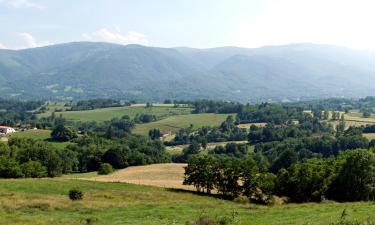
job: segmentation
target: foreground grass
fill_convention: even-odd
[[[110,120],[116,117],[119,118],[127,114],[130,118],[134,118],[138,114],[144,113],[145,114],[150,114],[155,115],[159,117],[165,117],[173,115],[191,114],[191,108],[174,108],[169,105],[156,105],[147,109],[144,105],[134,105],[136,106],[116,107],[104,108],[92,110],[80,111],[72,111],[56,112],[56,116],[62,115],[66,119],[70,120],[87,122],[88,121],[94,121],[101,122],[105,121]],[[39,117],[47,117],[51,115],[51,112],[47,112],[39,115]]]
[[[206,113],[202,114],[195,114],[183,115],[173,116],[154,122],[136,125],[136,127],[132,133],[147,135],[149,130],[155,128],[159,129],[164,133],[170,132],[174,133],[182,128],[187,128],[192,124],[195,128],[199,128],[205,126],[218,126],[227,118],[228,114],[219,114]]]
[[[292,204],[281,206],[270,207],[247,204],[242,204],[206,196],[201,196],[188,192],[167,190],[162,188],[116,183],[107,183],[59,178],[57,179],[34,179],[0,180],[0,224],[36,224],[40,225],[49,224],[89,224],[88,220],[92,224],[142,224],[146,225],[167,224],[183,224],[187,221],[191,221],[203,214],[215,218],[237,214],[235,224],[277,225],[284,224],[303,224],[307,222],[311,224],[326,224],[339,219],[342,212],[345,208],[349,219],[364,221],[371,217],[375,209],[374,203],[347,203],[343,204],[335,203],[313,204]],[[85,195],[84,200],[73,202],[68,199],[67,192],[74,187],[82,189]]]

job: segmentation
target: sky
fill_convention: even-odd
[[[209,48],[222,46],[257,47],[268,45],[279,45],[295,43],[305,43],[330,44],[357,49],[375,50],[375,31],[374,27],[375,17],[375,1],[371,0],[0,0],[0,48],[13,49],[23,49],[76,41],[101,41],[122,44],[139,44],[148,46]]]

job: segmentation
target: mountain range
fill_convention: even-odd
[[[75,42],[37,48],[18,50],[0,50],[0,87],[3,97],[11,97],[25,99],[41,99],[60,100],[98,98],[117,98],[126,100],[149,101],[160,101],[166,99],[211,99],[246,102],[275,101],[289,101],[305,99],[336,97],[361,97],[375,94],[375,52],[362,51],[327,45],[305,44],[296,44],[255,48],[224,47],[207,49],[181,48],[161,48],[136,45],[119,45],[106,43],[84,42]]]

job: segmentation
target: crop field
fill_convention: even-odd
[[[146,108],[144,105],[140,104],[138,105],[122,107],[114,107],[97,109],[93,110],[79,111],[72,111],[56,112],[56,116],[62,115],[65,118],[69,120],[80,121],[94,121],[101,122],[109,120],[116,117],[119,118],[127,114],[130,118],[134,118],[137,114],[145,113],[143,114],[151,114],[161,118],[174,115],[182,115],[191,113],[191,108],[174,108],[168,105],[156,105],[152,107]],[[47,117],[51,115],[51,112],[45,112],[47,113],[40,114],[39,117]]]
[[[371,140],[375,139],[375,133],[364,133],[363,136],[370,140]]]
[[[374,203],[336,203],[330,202],[318,204],[311,203],[307,204],[290,204],[271,207],[223,200],[208,196],[194,194],[193,192],[130,184],[88,181],[74,179],[58,178],[48,179],[0,179],[0,224],[25,225],[61,225],[96,224],[100,225],[117,224],[137,224],[148,225],[171,224],[184,224],[188,221],[192,221],[203,215],[213,218],[234,217],[234,222],[230,224],[253,225],[288,225],[301,224],[324,225],[334,221],[338,221],[345,208],[348,219],[363,221],[374,218],[373,214],[375,207]],[[70,188],[79,188],[85,193],[82,201],[70,201],[67,195]]]
[[[372,116],[368,118],[364,118],[362,114],[363,113],[353,112],[349,112],[351,113],[345,114],[345,120],[350,121],[364,122],[369,123],[375,123],[375,117],[373,114]]]
[[[90,180],[106,182],[122,182],[136,184],[148,185],[162,187],[170,188],[189,189],[193,189],[183,185],[182,184],[184,177],[184,168],[187,164],[169,163],[164,164],[155,164],[143,166],[138,166],[130,167],[123,169],[117,171],[108,175],[96,176],[89,178]]]
[[[240,124],[236,126],[239,128],[246,129],[248,129],[253,125],[257,126],[258,127],[264,127],[268,124],[266,123],[248,123],[244,124]]]
[[[218,126],[227,118],[228,114],[219,114],[205,113],[203,114],[195,114],[183,115],[173,116],[157,121],[149,123],[141,124],[136,125],[135,129],[134,129],[133,133],[147,135],[149,130],[155,128],[159,129],[163,132],[166,133],[170,132],[173,133],[183,128],[187,128],[192,124],[194,128],[197,128],[205,126]]]

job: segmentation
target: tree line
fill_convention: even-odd
[[[237,158],[225,156],[195,155],[189,158],[187,167],[185,169],[185,175],[184,184],[196,186],[197,191],[202,192],[210,193],[214,192],[228,199],[233,199],[239,196],[245,196],[252,202],[268,203],[275,196],[279,196],[288,197],[289,201],[294,202],[319,202],[325,199],[329,199],[339,201],[365,201],[374,200],[375,196],[375,158],[374,149],[358,149],[340,153],[337,157],[326,159],[311,159],[304,162],[294,163],[287,168],[283,168],[276,173],[266,172],[262,171],[258,166],[256,161],[250,157]]]

